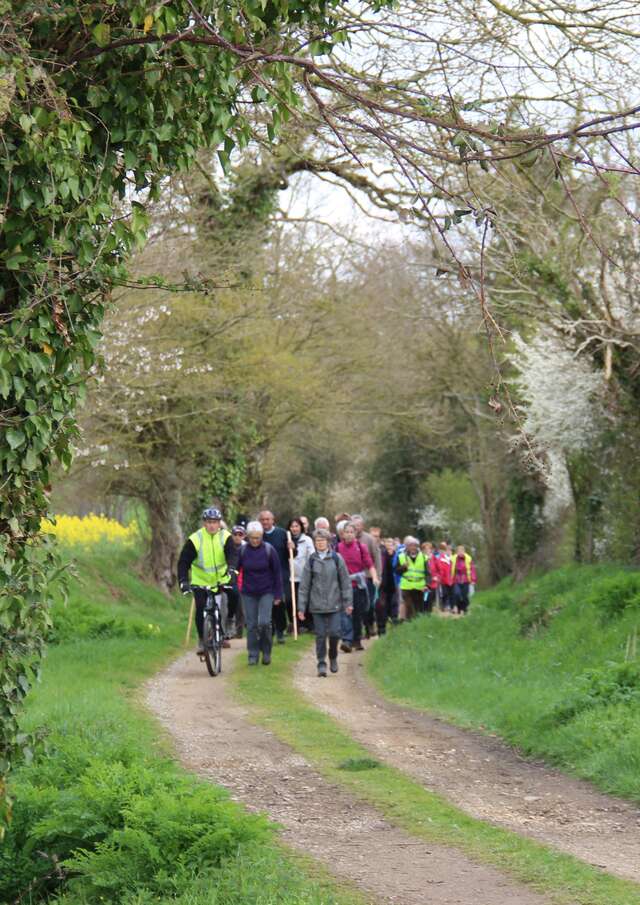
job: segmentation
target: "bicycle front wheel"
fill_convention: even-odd
[[[219,623],[213,614],[207,614],[204,619],[203,632],[203,640],[205,660],[209,674],[214,678],[221,670],[221,651],[222,641]]]

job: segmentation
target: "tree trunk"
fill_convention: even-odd
[[[158,475],[150,488],[146,502],[151,533],[151,544],[149,554],[149,565],[154,581],[167,594],[175,587],[177,580],[177,562],[183,540],[181,528],[182,503],[180,488],[177,480],[175,463],[168,461],[162,475]]]
[[[511,507],[506,491],[483,483],[481,497],[481,509],[487,558],[488,572],[487,576],[488,584],[493,585],[512,572],[513,563],[510,540]]]

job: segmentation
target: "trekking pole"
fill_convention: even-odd
[[[298,635],[297,626],[297,614],[294,571],[294,562],[293,551],[289,545],[288,549],[289,555],[290,577],[291,599],[294,640],[297,640]],[[292,543],[291,533],[287,530],[287,537],[289,544]]]
[[[189,614],[188,623],[185,640],[185,648],[189,645],[192,628],[193,619],[195,607],[195,598],[192,597],[191,605]]]

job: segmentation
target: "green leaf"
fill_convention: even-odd
[[[24,132],[29,133],[35,121],[33,117],[27,114],[22,114],[19,118],[19,123]]]
[[[20,376],[16,375],[13,378],[13,384],[17,400],[21,399],[24,394],[26,389],[25,384],[23,380]]]
[[[38,466],[38,457],[33,449],[29,448],[26,453],[23,464],[25,469],[28,471],[35,471]]]
[[[20,269],[21,264],[26,263],[29,259],[27,255],[20,253],[13,255],[6,260],[5,265],[6,269],[11,270],[16,270]]]
[[[111,28],[109,24],[105,23],[99,23],[93,30],[92,34],[98,46],[103,47],[107,46],[110,42],[111,38]]]
[[[15,449],[21,446],[25,441],[25,433],[20,429],[8,428],[5,435],[11,449]]]

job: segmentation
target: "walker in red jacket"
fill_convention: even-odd
[[[437,570],[439,581],[439,589],[440,607],[443,612],[451,612],[453,605],[453,579],[451,573],[451,557],[448,545],[444,542],[439,543],[439,554],[437,558]]]
[[[467,613],[469,606],[469,587],[477,581],[475,565],[470,555],[466,553],[464,545],[459,545],[452,559],[450,573],[453,584],[453,590],[454,602],[457,607],[459,613],[463,615]]]
[[[434,545],[430,542],[425,542],[421,545],[421,549],[427,561],[430,579],[427,589],[424,596],[424,611],[431,614],[435,602],[438,596],[438,588],[440,584],[440,579],[438,569],[438,558],[434,552]]]

